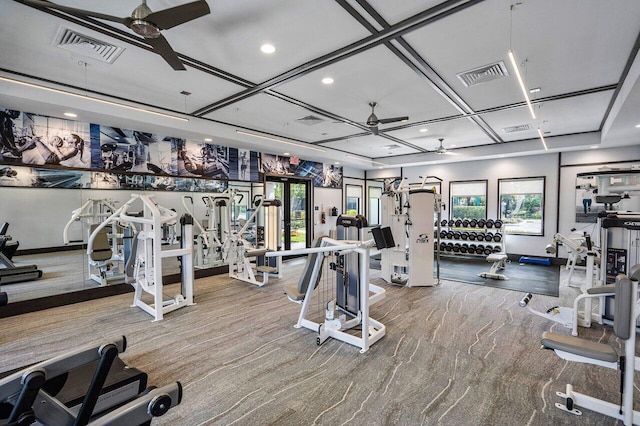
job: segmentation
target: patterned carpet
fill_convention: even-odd
[[[152,323],[150,315],[130,306],[131,295],[122,295],[0,320],[0,369],[7,370],[50,357],[77,346],[118,335],[126,335],[130,345],[122,357],[129,364],[149,373],[149,384],[160,385],[179,379],[184,385],[184,402],[153,423],[159,425],[349,425],[557,425],[564,424],[613,425],[612,419],[586,410],[580,419],[554,408],[555,392],[564,390],[567,381],[596,397],[618,401],[618,373],[603,368],[561,361],[552,351],[539,350],[541,332],[551,329],[568,335],[568,330],[532,315],[517,305],[521,295],[513,291],[449,281],[436,288],[409,288],[390,286],[379,280],[374,281],[388,290],[385,299],[371,307],[371,316],[387,326],[386,336],[363,355],[355,347],[330,339],[321,346],[315,345],[315,332],[293,328],[300,307],[284,298],[281,285],[296,283],[303,264],[299,261],[285,264],[285,277],[259,288],[221,276],[196,281],[197,305],[168,314],[162,322]],[[559,298],[537,295],[531,304],[540,309],[554,305],[568,305],[577,291],[562,285]],[[618,345],[609,328],[598,326],[581,332],[584,337]]]

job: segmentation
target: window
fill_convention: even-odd
[[[381,214],[381,197],[383,192],[381,187],[369,187],[369,200],[368,205],[369,209],[369,213],[367,218],[370,225],[376,225],[380,224]]]
[[[357,185],[350,185],[346,184],[345,214],[353,216],[361,214],[362,187],[363,186]]]
[[[486,203],[487,181],[466,181],[464,182],[450,182],[450,209],[451,219],[487,219]]]
[[[505,231],[510,234],[535,235],[543,235],[544,192],[545,186],[545,177],[536,177],[534,178],[504,179],[498,179],[500,207],[500,218],[505,224]]]

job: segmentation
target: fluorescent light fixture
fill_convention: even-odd
[[[283,155],[288,156],[291,154],[288,152],[284,152]]]
[[[521,75],[513,52],[509,49],[508,55],[511,61],[512,65],[515,70],[517,78],[524,96],[529,109],[534,120],[536,117],[531,103],[523,80]]]
[[[81,99],[90,100],[99,103],[123,108],[146,113],[172,119],[183,121],[189,121],[188,118],[174,115],[166,113],[158,112],[117,102],[105,100],[86,95],[82,95],[64,90],[52,88],[33,83],[26,82],[6,77],[0,76],[0,81],[4,81],[24,86],[40,89],[45,91],[57,93]]]
[[[261,135],[240,130],[236,130],[236,133],[239,134],[258,138],[286,144],[308,149],[322,152],[326,152],[326,150],[315,147],[309,144],[303,144],[291,142],[286,141],[272,137]]]
[[[347,158],[349,158],[364,162],[376,164],[382,166],[388,166],[388,164],[383,163],[375,161],[371,159],[367,159],[351,155],[346,155]]]
[[[533,88],[529,90],[529,93],[534,94],[532,93],[537,93],[541,91],[541,88],[539,87],[535,88]]]
[[[276,50],[276,49],[272,44],[266,43],[260,47],[260,49],[261,51],[266,54],[271,54],[275,52]]]
[[[548,150],[546,143],[541,130],[539,127],[537,130],[541,141],[544,147],[545,151]]]
[[[340,163],[341,162],[337,161],[333,164],[339,165]]]
[[[73,118],[77,118],[78,116],[77,114],[70,112],[66,112],[62,115]]]
[[[207,142],[212,142],[212,138],[204,138],[204,141]]]
[[[326,77],[321,80],[323,84],[328,85],[332,84],[334,81],[334,79],[330,77]]]
[[[428,129],[426,128],[422,128],[418,130],[420,131],[418,132],[424,133],[428,131]]]

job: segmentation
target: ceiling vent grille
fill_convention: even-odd
[[[53,45],[72,52],[78,54],[108,63],[112,64],[124,50],[124,48],[81,34],[65,27],[61,26],[54,40]]]
[[[522,124],[516,126],[506,127],[502,129],[505,133],[512,133],[526,131],[532,130],[532,126],[529,124]]]
[[[295,121],[300,122],[298,123],[304,124],[308,126],[312,126],[320,123],[326,121],[318,117],[311,115],[308,116],[302,117],[296,119]]]
[[[501,61],[487,65],[474,69],[459,73],[457,76],[466,87],[472,86],[509,76],[509,73],[503,61]]]

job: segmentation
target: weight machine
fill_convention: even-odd
[[[98,345],[94,344],[85,346],[65,354],[41,362],[9,375],[0,380],[0,424],[18,426],[34,424],[55,425],[101,426],[132,425],[149,425],[152,418],[164,415],[168,410],[180,404],[182,397],[182,387],[179,381],[159,388],[147,387],[147,374],[127,366],[117,356],[126,349],[126,338],[123,336]]]
[[[282,202],[278,199],[267,199],[262,196],[255,196],[253,200],[254,210],[251,215],[237,231],[232,225],[224,244],[224,259],[228,260],[230,277],[261,287],[267,284],[270,277],[281,278],[281,257],[270,259],[266,254],[280,249],[279,241],[281,232],[280,210]],[[256,230],[255,237],[255,245],[251,244],[244,236],[250,226],[254,226]],[[262,273],[262,281],[256,280],[256,273]]]
[[[543,312],[533,309],[529,304],[533,297],[532,293],[528,293],[520,300],[519,305],[526,308],[530,313],[555,322],[572,329],[572,336],[578,336],[578,326],[589,328],[593,321],[603,325],[605,297],[613,294],[614,288],[610,286],[594,285],[599,284],[596,265],[600,262],[600,253],[591,243],[589,235],[584,235],[586,246],[578,245],[572,240],[558,233],[554,238],[554,242],[562,242],[586,260],[586,279],[581,288],[581,293],[574,301],[573,307],[561,307],[555,306]],[[549,244],[546,249],[548,253],[555,254],[556,244]],[[593,298],[599,299],[597,312],[593,308]],[[579,311],[580,305],[584,300],[584,311]]]
[[[111,282],[125,280],[124,265],[130,256],[130,241],[137,230],[130,224],[123,224],[115,220],[105,226],[94,238],[92,246],[88,250],[89,278],[97,282],[103,287]],[[63,239],[65,245],[83,243],[83,240],[70,240],[69,232],[74,223],[81,223],[83,228],[86,228],[86,235],[89,235],[116,210],[113,201],[106,199],[89,199],[79,208],[72,211],[71,217],[63,229]],[[121,269],[117,264],[122,264]],[[95,274],[91,268],[95,268]]]
[[[547,332],[543,333],[541,343],[544,348],[553,350],[561,358],[565,360],[601,366],[620,371],[620,403],[617,404],[574,391],[572,384],[566,384],[566,392],[556,392],[556,395],[564,399],[564,404],[558,403],[554,404],[557,408],[575,415],[583,414],[575,407],[582,407],[623,421],[624,425],[640,424],[640,412],[633,410],[634,379],[635,371],[640,369],[640,358],[636,356],[636,326],[640,312],[640,303],[638,299],[638,279],[640,279],[640,264],[631,268],[628,276],[620,275],[616,277],[614,287],[614,305],[615,314],[613,328],[616,338],[622,342],[624,347],[624,355],[620,357],[614,347],[609,345],[555,333]]]
[[[194,240],[195,250],[194,267],[200,269],[213,267],[223,265],[223,246],[230,229],[232,221],[233,206],[236,203],[235,198],[239,196],[242,201],[243,194],[236,194],[234,190],[228,189],[223,192],[214,196],[203,196],[202,199],[206,207],[205,220],[201,222],[196,219],[193,209],[193,198],[190,196],[182,196],[182,202],[185,209],[194,219],[194,224],[199,231]],[[191,203],[192,208],[189,208],[186,202],[188,199]]]
[[[360,348],[360,353],[364,353],[387,333],[385,326],[369,316],[369,307],[385,297],[385,290],[369,282],[369,267],[370,251],[372,247],[387,248],[383,240],[354,241],[350,240],[337,240],[326,237],[321,237],[315,240],[313,248],[266,253],[266,257],[279,257],[289,255],[308,254],[307,261],[297,287],[285,286],[284,290],[290,300],[302,305],[295,328],[306,328],[317,333],[316,342],[319,346],[330,337]],[[338,216],[338,235],[358,238],[359,231],[363,225],[362,217]]]
[[[381,226],[390,227],[395,241],[395,247],[389,250],[382,251],[381,258],[382,279],[390,283],[409,287],[418,286],[437,286],[440,282],[439,266],[440,266],[439,250],[433,247],[439,247],[438,241],[440,233],[441,197],[432,189],[427,189],[427,179],[435,176],[425,176],[419,184],[410,184],[403,181],[398,188],[384,193],[382,199],[382,215]],[[438,229],[434,239],[434,213]],[[434,254],[435,252],[436,275],[434,280]]]
[[[569,271],[567,282],[568,286],[576,287],[573,283],[572,278],[573,274],[576,269],[587,269],[586,267],[578,266],[578,261],[585,260],[588,254],[588,246],[591,245],[590,237],[584,232],[582,235],[573,233],[568,236],[557,233],[554,237],[553,242],[547,245],[545,249],[548,254],[556,254],[558,244],[561,244],[566,247],[568,253],[568,257],[565,269]],[[578,283],[577,287],[581,287],[583,285]],[[587,281],[590,279],[587,275]],[[591,270],[592,273],[597,271]],[[590,242],[586,242],[588,238]]]
[[[180,240],[181,248],[162,250],[162,224],[177,222],[177,212],[158,205],[152,196],[132,194],[132,198],[125,203],[95,229],[89,237],[88,252],[93,245],[94,240],[104,227],[116,220],[140,225],[141,229],[136,234],[132,244],[131,257],[126,265],[126,274],[135,289],[133,306],[137,306],[154,317],[154,321],[162,320],[164,314],[186,306],[193,305],[193,217],[187,214],[180,218],[182,236]],[[170,299],[164,300],[163,292],[162,271],[162,259],[169,257],[179,257],[181,268],[181,292]],[[129,215],[128,210],[137,199],[143,203],[142,216]],[[153,297],[153,304],[148,304],[142,300],[142,292],[150,293]]]

